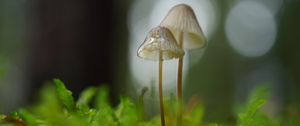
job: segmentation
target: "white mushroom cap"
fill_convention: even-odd
[[[158,61],[159,59],[159,54],[161,51],[162,55],[162,59],[164,60],[167,60],[182,57],[184,54],[184,50],[179,47],[171,31],[168,29],[164,27],[159,27],[161,26],[151,29],[151,30],[148,34],[142,45],[139,47],[137,55],[139,57],[144,59]]]
[[[205,47],[206,43],[207,43],[204,35],[193,10],[191,7],[185,4],[181,4],[174,6],[168,13],[161,23],[160,26],[165,27],[170,29],[175,36],[178,41],[180,32],[183,32],[184,41],[183,44],[183,48],[188,49],[192,49],[201,48]]]

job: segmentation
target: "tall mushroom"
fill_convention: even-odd
[[[191,7],[185,4],[181,4],[174,6],[168,13],[161,23],[160,26],[165,27],[171,30],[171,31],[175,36],[180,47],[180,48],[185,49],[191,50],[193,49],[204,48],[207,43],[204,35],[193,10]],[[183,57],[184,56],[180,57],[178,61],[177,90],[177,97],[180,104],[181,106],[182,102],[182,71],[183,61]],[[181,111],[180,109],[179,118],[179,123],[181,123]]]
[[[163,101],[162,77],[162,71],[163,61],[178,58],[183,57],[184,53],[184,50],[179,47],[176,41],[176,40],[170,30],[164,27],[159,26],[152,29],[151,30],[148,34],[142,45],[139,47],[137,55],[141,58],[144,59],[148,60],[159,61],[159,73],[158,71],[159,77],[159,92],[160,104],[161,124],[163,126],[165,126],[164,110]]]

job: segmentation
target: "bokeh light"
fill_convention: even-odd
[[[272,14],[277,14],[280,9],[281,8],[283,4],[283,0],[243,0],[246,1],[252,1],[257,2],[261,4],[267,8],[267,9],[271,11]]]
[[[270,10],[263,5],[257,2],[253,1],[241,1],[232,8],[227,16],[225,23],[225,29],[228,40],[232,47],[240,54],[244,56],[251,57],[256,57],[261,56],[267,53],[272,47],[275,41],[277,30],[276,22],[273,15]]]

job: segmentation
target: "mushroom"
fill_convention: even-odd
[[[193,49],[204,48],[207,44],[205,37],[194,13],[193,9],[189,6],[185,4],[180,4],[175,6],[171,9],[163,20],[160,24],[160,26],[165,27],[171,30],[171,31],[175,36],[180,47],[180,48],[185,49],[191,50]],[[178,63],[177,84],[177,98],[180,105],[181,107],[182,102],[182,72],[183,60],[183,56],[179,58]],[[178,119],[179,123],[181,123],[181,110],[179,110]],[[179,108],[182,109],[180,106]]]
[[[179,45],[185,49],[191,50],[192,49],[196,49],[205,47],[207,43],[205,37],[201,28],[198,22],[194,12],[192,8],[188,5],[184,4],[179,4],[170,9],[170,10],[166,16],[162,21],[159,26],[165,27],[171,30],[171,31],[175,36]],[[182,41],[178,40],[182,39]],[[183,39],[185,39],[184,41],[183,43]]]
[[[184,53],[184,50],[179,47],[173,35],[169,29],[164,27],[159,26],[152,29],[151,29],[143,43],[139,48],[137,54],[140,58],[148,60],[159,61],[159,73],[158,71],[159,77],[159,92],[160,104],[161,124],[163,126],[165,126],[164,110],[163,105],[163,99],[162,78],[162,71],[163,61],[165,60],[169,60],[177,58],[183,57]]]

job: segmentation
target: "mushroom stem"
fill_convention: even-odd
[[[181,57],[179,57],[178,64],[177,82],[177,96],[179,108],[178,106],[179,111],[178,109],[177,125],[180,126],[181,126],[182,122],[182,103],[183,105],[182,98],[182,77],[183,61],[183,56]],[[183,32],[180,32],[179,35],[179,47],[183,49]]]
[[[162,54],[162,50],[160,50],[159,53],[159,89],[160,105],[160,109],[161,121],[161,125],[164,126],[165,126],[165,121],[164,112],[163,97],[162,77],[162,69],[163,61]]]

